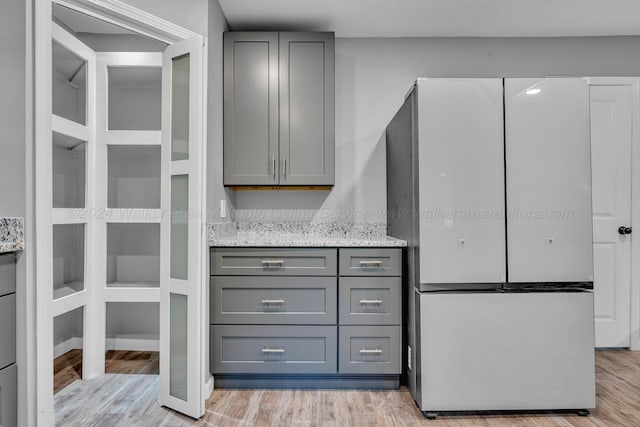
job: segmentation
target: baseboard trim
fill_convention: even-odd
[[[55,359],[72,350],[79,349],[83,348],[83,337],[72,337],[62,342],[55,345],[53,350],[54,358]]]
[[[160,346],[158,339],[123,338],[106,338],[106,350],[131,351],[159,351]]]

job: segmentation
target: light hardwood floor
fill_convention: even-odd
[[[159,406],[156,402],[159,382],[158,375],[122,375],[112,374],[86,381],[75,381],[55,396],[56,412],[56,424],[62,426],[287,426],[412,426],[421,425],[437,427],[446,426],[620,426],[640,426],[640,352],[620,351],[598,351],[596,359],[596,370],[598,407],[588,418],[572,415],[502,416],[457,416],[441,417],[434,421],[424,420],[406,388],[393,391],[286,390],[215,390],[206,405],[206,414],[201,420],[195,421]]]

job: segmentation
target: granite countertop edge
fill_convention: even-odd
[[[20,251],[24,250],[24,219],[20,217],[0,217],[0,254]]]
[[[387,247],[391,248],[398,247],[407,247],[406,241],[388,236],[379,236],[381,237],[363,238],[315,238],[307,237],[303,238],[279,239],[272,239],[268,237],[252,239],[236,238],[228,238],[210,239],[208,243],[210,247]]]

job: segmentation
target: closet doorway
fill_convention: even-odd
[[[202,211],[202,188],[204,116],[204,38],[116,1],[105,0],[100,6],[89,0],[55,0],[36,5],[36,250],[38,259],[36,303],[37,319],[37,400],[38,424],[54,424],[54,394],[72,386],[74,380],[89,379],[109,373],[158,375],[159,403],[197,418],[204,410],[203,368],[206,355],[202,354],[203,318],[201,239],[201,216],[189,213]],[[180,192],[171,192],[175,181],[185,184]],[[174,277],[173,265],[180,267],[180,277]]]

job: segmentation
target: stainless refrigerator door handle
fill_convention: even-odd
[[[380,349],[362,349],[358,352],[361,354],[382,354],[382,350]]]

